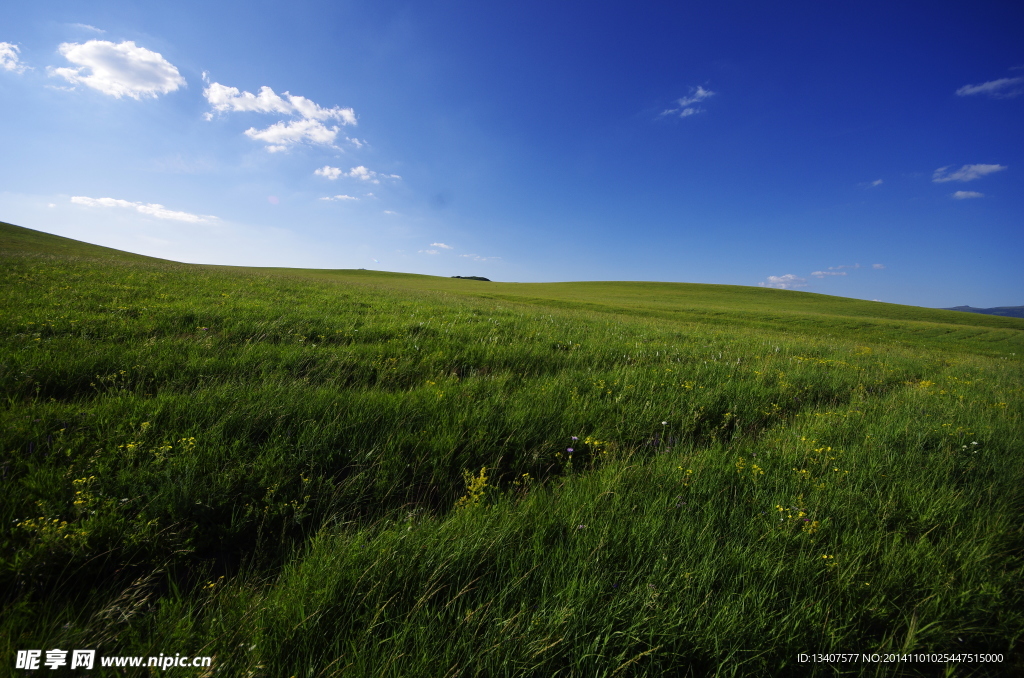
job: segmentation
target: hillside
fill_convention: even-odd
[[[1024,321],[978,314],[968,316],[956,311],[865,301],[804,292],[753,287],[683,283],[598,281],[566,283],[504,283],[356,269],[335,270],[207,266],[191,265],[198,269],[249,272],[296,280],[311,280],[372,287],[383,290],[440,293],[495,302],[513,302],[538,307],[737,328],[741,327],[783,333],[819,334],[824,323],[839,332],[854,333],[863,340],[917,342],[940,336],[944,343],[952,343],[984,352],[1024,354]],[[157,262],[161,260],[84,243],[0,222],[0,251],[134,261]]]
[[[162,262],[163,260],[122,251],[41,232],[0,221],[0,254],[5,256],[16,255],[69,257],[90,259],[98,261],[147,262]]]
[[[1001,316],[1005,317],[1024,318],[1024,306],[1003,307],[983,308],[977,308],[969,306],[960,306],[942,310],[947,310],[976,313]]]
[[[0,414],[0,645],[9,657],[26,648],[95,648],[99,656],[154,656],[164,653],[212,657],[216,676],[736,676],[821,675],[799,652],[979,653],[989,676],[1020,674],[1024,600],[1024,464],[1024,320],[747,287],[641,282],[505,283],[379,272],[197,266],[142,257],[0,224],[0,384],[6,403]],[[899,675],[932,675],[960,662],[898,666]],[[878,675],[878,664],[844,666],[849,675]]]

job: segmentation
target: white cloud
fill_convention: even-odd
[[[290,105],[270,88],[265,86],[260,89],[259,95],[255,95],[249,92],[241,92],[237,88],[225,86],[219,83],[212,83],[203,92],[204,96],[215,111],[222,112],[245,112],[252,111],[264,113],[281,113],[290,114],[295,111]]]
[[[338,120],[344,125],[356,125],[357,121],[353,108],[341,108],[337,106],[330,109],[323,108],[314,102],[304,97],[292,95],[285,93],[294,110],[305,119],[326,120],[334,119]]]
[[[348,173],[341,173],[338,175],[357,179],[380,185],[380,178],[393,179],[401,179],[400,175],[392,174],[384,174],[369,170],[364,166],[352,167]],[[371,196],[372,194],[367,194]]]
[[[19,56],[20,48],[15,44],[4,42],[0,42],[0,69],[17,73],[25,71],[28,67],[19,61]]]
[[[398,215],[398,213],[394,211],[388,210],[384,210],[383,213],[389,215]]]
[[[146,97],[153,97],[175,91],[187,83],[174,66],[157,53],[135,45],[134,41],[127,41],[117,44],[107,41],[91,40],[83,44],[73,43],[62,43],[58,49],[63,56],[78,67],[50,68],[50,74],[61,76],[73,84],[82,84],[114,97],[128,96],[137,100]]]
[[[325,177],[331,180],[336,180],[342,173],[342,169],[326,165],[323,167],[315,170],[314,174],[316,175]]]
[[[977,85],[966,85],[958,89],[955,93],[959,96],[968,96],[978,94],[986,94],[995,98],[1006,98],[1018,95],[1024,90],[1024,77],[1017,77],[1013,78],[1003,78],[987,82]]]
[[[871,186],[875,187],[883,184],[883,179],[879,179],[872,182],[871,181]]]
[[[88,24],[78,23],[74,23],[70,26],[77,28],[99,33],[104,33],[107,31]]]
[[[872,265],[872,268],[877,270],[881,270],[886,268],[887,267],[883,264],[879,264],[877,263]]]
[[[286,122],[282,121],[274,124],[263,130],[258,130],[254,127],[247,129],[244,133],[252,139],[261,140],[268,144],[267,151],[274,152],[285,150],[294,144],[304,141],[316,144],[332,145],[338,133],[337,127],[328,128],[320,121],[309,119],[301,119]]]
[[[665,110],[661,114],[661,116],[677,114],[681,117],[688,117],[697,113],[702,112],[703,109],[693,107],[693,105],[707,99],[715,94],[713,91],[707,90],[700,86],[691,89],[691,95],[681,98],[676,101],[677,107]]]
[[[860,269],[860,263],[856,263],[852,265],[842,265],[833,267],[829,267],[828,270],[832,271],[836,271],[844,269]]]
[[[439,243],[431,243],[430,247],[438,247],[447,250],[455,249],[453,247],[443,243],[437,242]]]
[[[359,166],[350,169],[352,170],[344,175],[352,178],[358,178],[364,180],[372,180],[372,178],[376,173],[369,170],[364,166]]]
[[[780,276],[768,276],[767,281],[758,283],[758,286],[782,289],[789,289],[806,286],[806,279],[792,274],[787,274]]]
[[[440,253],[439,250],[433,250],[430,249],[426,250],[420,250],[417,252],[431,255],[436,255]]]
[[[812,276],[820,279],[826,276],[846,276],[848,272],[844,271],[840,271],[831,270],[827,271],[816,271],[809,274]]]
[[[324,108],[307,98],[284,92],[283,96],[275,93],[270,87],[264,86],[255,94],[214,82],[204,89],[204,95],[214,112],[243,112],[272,113],[295,116],[292,120],[278,122],[262,130],[252,127],[244,132],[250,138],[266,142],[269,152],[283,151],[300,142],[332,146],[340,132],[338,125],[326,126],[325,121],[335,120],[343,126],[358,124],[353,109],[340,107]],[[363,141],[345,138],[358,147],[363,146]],[[213,111],[203,115],[208,121],[213,119]]]
[[[965,182],[973,180],[989,174],[1007,169],[1007,166],[995,164],[976,164],[972,165],[965,165],[960,169],[952,173],[946,174],[948,166],[937,169],[933,174],[933,182],[939,183],[953,181],[961,181]]]
[[[501,257],[491,256],[493,257],[485,257],[475,254],[463,254],[458,256],[470,259],[474,261],[483,262],[497,260],[501,260]]]
[[[953,193],[951,197],[958,200],[976,198],[980,198],[985,197],[983,193],[972,191],[965,191],[961,190]]]
[[[358,200],[358,198],[352,196],[340,194],[339,195],[323,197],[319,200],[332,201],[339,201]]]
[[[159,204],[148,204],[110,198],[92,198],[81,196],[75,196],[70,199],[72,203],[90,207],[115,207],[131,209],[143,214],[161,219],[172,220],[194,223],[216,220],[218,217],[207,215],[200,215],[179,211],[170,210]]]

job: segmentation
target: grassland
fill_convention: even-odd
[[[213,655],[215,676],[553,676],[1020,675],[1024,624],[1024,321],[766,289],[655,283],[510,284],[362,271],[315,271],[197,266],[149,259],[0,224],[0,393],[0,540],[0,652],[11,667],[16,649],[94,648],[102,655]],[[996,664],[798,664],[797,653],[1002,653]]]

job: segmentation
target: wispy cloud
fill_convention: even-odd
[[[341,176],[358,179],[375,184],[380,184],[380,179],[391,179],[400,180],[401,176],[394,174],[386,174],[380,173],[370,170],[364,166],[358,166],[350,169],[350,172],[340,172],[337,176]],[[338,168],[328,168],[333,170]]]
[[[759,286],[783,289],[790,289],[802,287],[806,287],[807,279],[793,274],[787,274],[782,276],[769,276],[766,281],[758,283]],[[855,263],[828,267],[828,268],[811,272],[809,276],[820,280],[830,277],[840,276],[845,277],[852,271],[862,268],[861,264]],[[882,264],[873,264],[872,269],[880,270],[886,267]]]
[[[976,164],[972,165],[965,165],[955,172],[950,173],[946,173],[950,166],[946,166],[938,169],[933,173],[932,181],[938,183],[953,181],[960,181],[965,182],[977,179],[989,174],[1007,169],[1007,166],[1003,166],[998,164]]]
[[[714,95],[714,92],[704,89],[701,85],[696,88],[691,88],[691,96],[682,98],[677,101],[680,106],[687,106],[704,100]]]
[[[806,286],[806,279],[792,274],[787,274],[780,276],[768,276],[766,280],[757,284],[760,286],[781,289],[791,289]]]
[[[1024,89],[1024,77],[1014,77],[1012,78],[1002,78],[995,80],[986,82],[976,85],[966,85],[960,88],[955,92],[959,96],[968,96],[980,94],[984,94],[994,98],[1007,98],[1019,95]]]
[[[102,34],[106,32],[105,30],[96,27],[88,24],[80,23],[72,23],[71,26],[79,29],[86,30]]]
[[[876,187],[883,184],[883,180],[882,179],[878,179],[870,183],[871,187]]]
[[[191,223],[197,223],[217,220],[217,217],[209,215],[200,215],[179,211],[170,210],[159,204],[149,204],[110,198],[93,198],[81,196],[70,197],[72,203],[89,207],[118,208],[131,209],[142,214],[161,219],[181,221]]]
[[[961,190],[955,192],[950,196],[953,198],[959,200],[976,198],[980,198],[984,197],[984,194],[979,192],[973,191],[965,191]]]
[[[855,264],[831,266],[824,270],[820,270],[810,273],[811,276],[820,279],[830,276],[847,276],[849,270],[856,270],[861,268],[860,263],[855,263]]]
[[[442,249],[449,250],[454,249],[453,247],[444,243],[436,242],[438,243],[431,243],[430,247],[437,247]]]
[[[0,70],[17,73],[21,73],[29,68],[19,60],[20,49],[17,45],[6,42],[0,42]]]
[[[469,259],[473,261],[482,262],[501,260],[501,257],[493,256],[487,257],[481,256],[477,254],[463,254],[458,256]]]
[[[716,93],[705,89],[700,85],[695,88],[691,87],[689,96],[676,100],[676,107],[664,110],[660,116],[677,115],[682,118],[688,117],[704,110],[693,106],[709,98]]]
[[[333,146],[340,132],[338,125],[327,126],[325,122],[333,120],[343,126],[358,124],[353,108],[325,108],[302,96],[292,95],[288,92],[278,95],[270,87],[264,86],[255,94],[214,82],[205,88],[203,94],[213,110],[203,116],[211,121],[215,113],[242,112],[254,112],[268,114],[279,114],[293,116],[292,120],[282,120],[264,129],[250,128],[245,131],[246,135],[253,139],[265,142],[269,152],[283,151],[300,142]],[[364,144],[357,139],[348,139],[358,147]]]
[[[166,173],[183,174],[191,174],[208,173],[216,168],[216,164],[207,157],[189,157],[179,152],[155,159],[150,162],[150,166],[154,171]]]
[[[358,200],[357,197],[341,194],[333,196],[321,197],[320,200],[329,201],[341,201]]]
[[[440,253],[440,251],[438,250],[431,249],[428,249],[424,250],[420,250],[417,252],[430,255],[436,255]]]
[[[159,95],[173,92],[187,84],[176,68],[160,54],[138,46],[132,40],[117,44],[107,41],[91,40],[84,43],[62,43],[57,50],[75,67],[49,68],[50,76],[60,76],[74,85],[81,84],[116,98],[129,97],[138,100],[144,97],[155,98]]]

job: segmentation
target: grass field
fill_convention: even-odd
[[[277,677],[1024,675],[1024,320],[747,287],[627,282],[513,284],[364,271],[317,271],[196,266],[141,257],[0,224],[0,381],[4,398],[0,424],[1,653],[7,667],[20,649],[93,648],[101,655],[209,655],[213,670],[177,669],[178,674]],[[798,653],[934,653],[1002,654],[998,663],[799,663]]]

